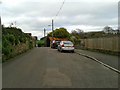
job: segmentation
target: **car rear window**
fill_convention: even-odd
[[[57,44],[58,46],[60,43],[60,41],[56,42]]]
[[[72,42],[68,41],[62,43],[66,44],[74,44]]]

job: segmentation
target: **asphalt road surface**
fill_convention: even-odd
[[[40,47],[41,48],[35,48],[26,53],[15,58],[9,62],[3,64],[3,73],[2,84],[3,88],[117,88],[118,86],[118,73],[115,72],[92,60],[74,53],[61,53],[59,52],[55,49],[48,48],[44,48]]]
[[[116,69],[119,69],[118,65],[119,65],[118,59],[119,61],[120,56],[111,55],[98,52],[89,51],[87,50],[82,50],[78,49],[75,51],[82,53],[82,54],[86,54],[95,58],[99,60],[100,61],[101,61],[106,64],[107,64]]]

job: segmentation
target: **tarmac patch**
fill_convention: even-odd
[[[65,86],[69,87],[67,86],[72,86],[72,84],[70,78],[64,74],[58,71],[60,70],[57,68],[49,68],[51,69],[47,69],[46,72],[46,73],[43,80],[43,86],[46,87],[67,87]]]

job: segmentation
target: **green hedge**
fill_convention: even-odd
[[[21,53],[25,51],[34,47],[33,43],[34,41],[30,35],[24,33],[24,31],[23,33],[21,29],[13,27],[1,27],[3,28],[2,31],[2,54],[3,56],[2,60],[3,62],[11,58],[12,57],[13,57],[19,54],[19,52],[18,54],[19,50],[20,49],[24,50],[20,52]],[[18,47],[19,48],[18,50],[17,53],[15,49]],[[21,45],[24,44],[24,47]],[[26,48],[27,47],[29,48]]]
[[[44,40],[40,40],[37,42],[38,46],[38,47],[42,47],[46,45],[45,44]]]

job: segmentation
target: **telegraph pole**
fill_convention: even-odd
[[[53,37],[54,33],[53,35],[54,29],[54,23],[52,18],[52,39]]]
[[[45,38],[46,31],[45,27],[44,30],[44,36]]]

